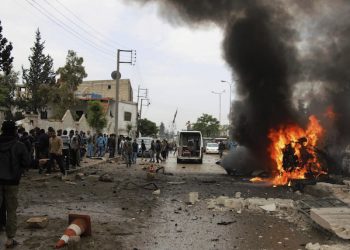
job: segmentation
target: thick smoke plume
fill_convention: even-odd
[[[234,103],[230,117],[233,126],[232,135],[239,144],[248,148],[253,158],[259,159],[260,164],[264,166],[270,165],[267,149],[269,144],[268,135],[269,130],[290,123],[299,123],[302,127],[308,114],[314,113],[326,124],[328,133],[332,136],[332,140],[327,141],[329,149],[343,147],[350,142],[350,100],[350,20],[348,16],[350,9],[350,1],[342,0],[329,1],[323,0],[316,1],[310,0],[278,0],[272,1],[254,0],[133,0],[143,4],[154,2],[159,4],[160,14],[170,22],[174,24],[181,24],[185,23],[192,26],[214,23],[226,31],[223,46],[225,59],[232,69],[232,77],[238,79],[236,86],[237,99]],[[331,121],[326,122],[328,118],[324,114],[328,106],[332,107],[335,114]]]

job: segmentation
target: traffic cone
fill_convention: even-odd
[[[64,232],[63,236],[60,239],[56,244],[55,248],[58,249],[63,247],[68,243],[69,237],[74,236],[87,235],[91,235],[91,221],[89,216],[85,215],[69,214],[69,225]]]

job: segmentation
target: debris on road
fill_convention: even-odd
[[[160,189],[158,189],[152,192],[154,193],[151,194],[156,195],[160,195]]]
[[[311,208],[310,213],[311,219],[319,225],[324,228],[335,233],[339,237],[343,239],[350,239],[350,207],[330,207],[328,208]]]
[[[261,206],[259,207],[266,211],[271,212],[277,211],[276,210],[276,204],[274,203],[270,203],[272,204],[263,205],[265,206]]]
[[[339,244],[333,245],[321,245],[318,243],[313,244],[313,243],[309,242],[311,243],[306,244],[305,249],[310,250],[347,250],[349,249],[349,245],[343,245]]]
[[[237,221],[229,221],[225,222],[227,221],[221,221],[223,222],[218,222],[217,225],[226,225],[224,226],[229,225],[234,223]]]
[[[48,217],[44,216],[40,216],[42,217],[33,217],[27,220],[26,222],[28,227],[31,228],[42,228],[40,229],[47,227],[48,223]]]
[[[209,199],[207,202],[207,209],[215,209],[222,210],[222,208],[232,209],[238,212],[243,210],[260,211],[270,211],[268,212],[277,211],[286,211],[290,209],[294,209],[294,201],[290,199],[281,199],[275,198],[277,199],[268,198],[270,199],[260,198],[246,198],[248,199],[240,198],[231,198],[227,196],[220,196],[213,199]]]
[[[110,174],[106,173],[104,174],[99,177],[99,181],[104,182],[113,182],[114,180],[114,179]]]
[[[191,192],[187,195],[189,195],[188,200],[189,198],[188,202],[193,205],[194,204],[199,201],[199,196],[198,192]]]

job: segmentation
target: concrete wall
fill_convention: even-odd
[[[76,93],[78,97],[89,97],[88,95],[92,93],[95,93],[100,95],[105,98],[111,98],[115,99],[116,89],[116,81],[114,80],[96,80],[94,81],[85,81],[79,85],[77,90]],[[119,87],[119,100],[121,101],[125,101],[132,102],[133,100],[133,93],[131,83],[129,79],[121,79],[119,82],[120,86]]]

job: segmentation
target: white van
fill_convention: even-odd
[[[179,163],[185,161],[193,161],[197,162],[201,164],[203,161],[203,140],[202,135],[200,131],[181,131],[178,133],[177,154],[177,163]]]

